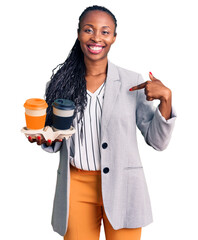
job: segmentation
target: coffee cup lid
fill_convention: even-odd
[[[52,104],[52,106],[58,109],[63,110],[71,110],[75,109],[75,103],[73,101],[66,99],[56,99]]]
[[[32,110],[38,110],[45,109],[49,106],[48,105],[44,99],[36,98],[32,98],[27,100],[26,101],[24,105],[25,108]]]

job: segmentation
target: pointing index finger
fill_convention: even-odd
[[[145,82],[143,83],[133,87],[130,89],[129,90],[129,91],[133,91],[142,89],[146,87],[147,83],[148,82]]]

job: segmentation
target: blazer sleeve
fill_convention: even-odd
[[[62,142],[56,142],[54,143],[50,146],[45,145],[47,144],[42,144],[41,147],[44,151],[51,153],[55,153],[59,151],[60,150],[62,146]]]
[[[161,151],[165,149],[168,145],[170,141],[175,122],[176,118],[176,113],[174,108],[172,107],[171,115],[170,119],[166,120],[161,114],[159,110],[159,104],[158,107],[154,107],[153,103],[152,101],[148,101],[146,100],[146,96],[143,89],[140,90],[136,91],[137,104],[136,107],[136,122],[137,126],[141,132],[147,144],[151,146],[155,149],[159,151]],[[137,81],[137,85],[144,82],[144,80],[141,74],[139,74],[138,77]]]

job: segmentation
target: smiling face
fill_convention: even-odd
[[[107,13],[102,11],[96,10],[87,13],[83,18],[80,24],[80,28],[78,34],[78,40],[80,41],[80,45],[82,50],[83,51],[85,60],[98,61],[103,59],[106,58],[111,46],[114,42],[116,38],[116,34],[114,34],[115,30],[115,24],[111,16]]]

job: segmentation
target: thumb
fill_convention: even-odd
[[[156,79],[151,72],[149,72],[149,76],[151,80],[152,81]]]

